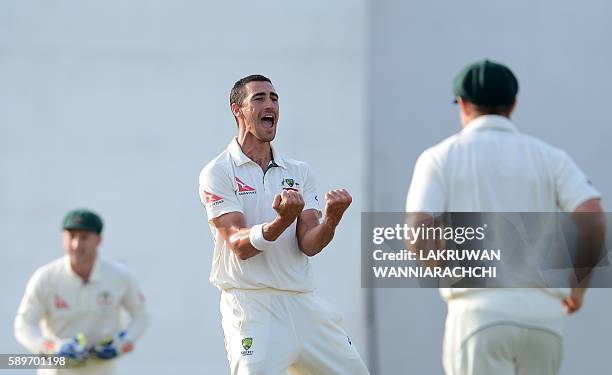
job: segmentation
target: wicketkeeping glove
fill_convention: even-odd
[[[100,359],[107,360],[112,359],[123,353],[123,347],[126,342],[125,339],[126,331],[120,331],[116,336],[102,341],[92,347],[90,351],[92,355]]]
[[[69,363],[74,365],[84,363],[87,359],[89,355],[86,345],[87,344],[85,334],[80,333],[72,338],[63,341],[58,344],[59,350],[55,353],[57,356],[66,357]]]

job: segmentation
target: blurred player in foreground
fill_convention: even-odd
[[[237,81],[230,93],[230,106],[238,126],[238,136],[231,141],[226,150],[204,167],[199,178],[200,198],[206,209],[215,244],[210,281],[221,290],[221,313],[227,353],[232,374],[277,375],[281,374],[356,375],[369,374],[367,369],[342,327],[340,315],[313,293],[314,283],[310,273],[310,257],[319,253],[333,238],[336,228],[352,200],[347,190],[332,190],[325,195],[325,214],[322,222],[314,179],[308,165],[281,155],[270,143],[275,137],[279,115],[278,96],[270,80],[262,75],[252,75]]]
[[[505,66],[486,60],[469,65],[457,75],[454,81],[454,92],[460,111],[463,130],[424,152],[417,161],[407,199],[406,211],[412,213],[465,212],[593,212],[597,225],[585,229],[596,238],[603,238],[604,222],[599,194],[578,167],[566,153],[532,137],[522,134],[509,118],[515,107],[518,82],[513,73]],[[575,285],[560,301],[555,291],[543,289],[444,289],[440,291],[448,304],[443,353],[444,369],[448,375],[479,374],[487,375],[534,374],[542,375],[558,373],[562,357],[562,332],[564,312],[572,313],[580,309],[586,288]]]
[[[38,370],[38,374],[74,374],[105,375],[115,373],[115,358],[133,350],[135,342],[148,326],[149,317],[146,311],[144,298],[133,278],[122,265],[102,258],[98,253],[103,225],[101,218],[90,210],[75,210],[68,213],[63,222],[63,245],[67,255],[38,269],[30,279],[15,319],[15,336],[20,343],[33,353],[54,354],[67,357],[71,369]],[[122,309],[126,309],[132,319],[126,329],[122,328],[120,318]]]

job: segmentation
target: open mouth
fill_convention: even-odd
[[[264,128],[272,128],[274,125],[274,116],[272,115],[264,115],[261,119],[262,124]]]

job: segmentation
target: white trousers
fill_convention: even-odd
[[[227,353],[232,375],[368,375],[369,373],[358,352],[341,326],[341,316],[328,304],[312,293],[297,293],[268,290],[252,291],[234,289],[222,292],[220,306]]]
[[[447,340],[449,335],[445,334],[443,362],[446,375],[553,375],[558,374],[562,358],[562,339],[557,333],[536,327],[523,326],[515,323],[500,323],[483,327],[462,341],[452,340]]]

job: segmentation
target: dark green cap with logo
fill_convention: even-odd
[[[507,67],[501,64],[488,60],[484,60],[470,64],[458,73],[453,82],[453,89],[454,95],[474,104],[484,106],[497,106],[510,105],[514,103],[518,90],[518,82],[512,71]]]
[[[76,209],[68,212],[63,221],[62,229],[67,230],[85,230],[94,232],[98,234],[102,232],[103,227],[103,223],[101,217],[94,212],[90,210],[84,209]]]

